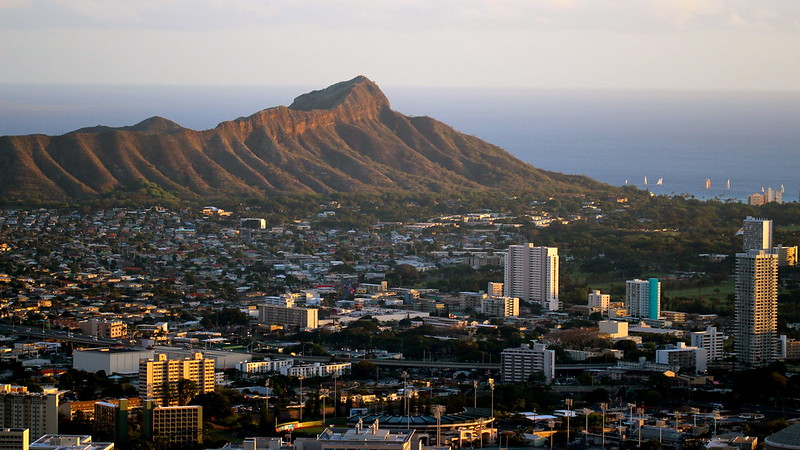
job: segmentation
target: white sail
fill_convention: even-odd
[[[644,184],[647,185],[648,183],[647,177],[645,175],[644,180]]]
[[[729,178],[727,181],[727,188],[729,191],[731,187],[731,183]]]
[[[657,182],[658,187],[663,185],[663,178],[659,178]]]

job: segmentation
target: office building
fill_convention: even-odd
[[[511,297],[490,297],[481,299],[480,306],[482,313],[490,317],[510,317],[519,315],[519,299]]]
[[[142,431],[145,438],[159,442],[165,442],[169,444],[193,444],[202,443],[203,427],[203,414],[201,406],[178,406],[164,407],[156,406],[155,401],[145,400],[143,404],[143,416]]]
[[[91,435],[48,434],[41,437],[30,444],[28,449],[33,450],[113,450],[115,447],[113,442],[94,442]]]
[[[758,367],[770,364],[776,359],[778,351],[777,320],[777,301],[778,291],[777,274],[778,270],[777,255],[765,250],[751,250],[745,253],[737,253],[735,275],[735,348],[740,368]]]
[[[324,377],[331,376],[340,377],[345,374],[350,373],[351,369],[351,363],[313,363],[313,364],[290,366],[281,370],[281,374],[289,376],[309,378],[314,377]]]
[[[696,372],[705,372],[707,368],[707,364],[708,358],[706,349],[695,347],[687,347],[684,342],[678,342],[674,348],[656,350],[656,355],[655,362],[658,364],[664,364],[692,370]]]
[[[603,314],[607,314],[609,308],[610,302],[610,294],[602,294],[600,290],[594,290],[588,294],[588,306],[591,312],[599,312]]]
[[[783,360],[791,361],[800,360],[800,340],[789,338],[785,335],[781,335],[779,338],[779,358]]]
[[[381,429],[377,418],[370,427],[364,427],[360,419],[355,428],[340,432],[336,431],[332,428],[327,428],[315,438],[297,438],[294,443],[297,450],[421,450],[422,446],[419,440],[414,438],[415,430],[395,430]]]
[[[747,252],[751,250],[771,250],[773,246],[772,240],[773,224],[772,220],[748,216],[744,219],[742,229],[738,234],[743,235],[743,251]]]
[[[288,368],[293,366],[294,360],[289,359],[283,360],[272,360],[268,359],[261,361],[244,361],[235,365],[236,369],[245,374],[263,374],[272,372],[277,373],[281,373]]]
[[[29,434],[29,430],[25,428],[5,428],[0,430],[0,450],[28,450],[30,442]]]
[[[140,396],[144,399],[155,399],[159,405],[177,405],[180,400],[180,381],[184,379],[194,381],[197,386],[197,394],[209,393],[214,391],[214,360],[203,357],[202,353],[196,352],[190,358],[178,359],[168,359],[166,354],[158,354],[156,358],[140,360],[139,373],[139,388]]]
[[[58,411],[59,399],[57,394],[32,393],[28,392],[1,392],[0,397],[0,428],[29,428],[29,439],[37,439],[43,435],[58,433]]]
[[[626,281],[626,307],[629,316],[654,320],[659,320],[660,314],[661,284],[657,278],[651,278],[647,280],[636,279]]]
[[[559,296],[559,262],[558,249],[553,247],[538,247],[531,243],[523,245],[510,245],[505,258],[504,279],[504,296],[513,297],[541,305],[544,311],[556,311],[560,309]]]
[[[628,322],[620,321],[608,320],[598,321],[599,331],[601,334],[605,334],[614,339],[628,337],[629,326]]]
[[[501,353],[501,367],[502,379],[504,383],[527,383],[532,375],[542,375],[548,384],[551,382],[555,374],[555,352],[546,348],[545,344],[536,343],[532,346],[528,344],[523,344],[518,348],[510,348],[504,349]]]
[[[154,350],[136,350],[121,348],[85,348],[73,350],[73,368],[93,373],[102,370],[108,375],[120,373],[123,374],[134,374],[138,372],[140,359],[154,358]]]
[[[311,308],[288,307],[273,305],[258,305],[259,317],[259,323],[266,325],[278,325],[311,329],[318,328],[318,310]]]
[[[718,331],[716,327],[708,326],[705,331],[697,332],[692,332],[690,336],[690,345],[694,347],[706,349],[708,360],[713,361],[721,360],[724,356],[723,347],[724,341],[727,337]]]

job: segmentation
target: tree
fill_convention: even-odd
[[[184,379],[180,379],[177,384],[177,396],[179,405],[183,406],[188,404],[198,393],[198,385],[196,381],[192,380]]]

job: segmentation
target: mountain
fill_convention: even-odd
[[[164,118],[152,117],[132,126],[115,128],[103,126],[84,128],[59,136],[32,135],[0,137],[0,198],[9,201],[65,201],[98,197],[111,192],[132,191],[146,183],[185,200],[227,196],[264,196],[278,194],[352,192],[377,193],[390,191],[455,193],[470,189],[544,193],[577,192],[607,187],[588,178],[543,171],[521,161],[500,148],[460,132],[430,117],[409,117],[392,110],[388,100],[376,84],[362,76],[296,97],[290,107],[280,106],[262,110],[250,116],[224,122],[211,130],[190,130]]]

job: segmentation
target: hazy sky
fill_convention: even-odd
[[[382,85],[565,88],[645,88],[800,89],[800,0],[270,0],[0,0],[0,83],[145,83],[305,85],[324,86],[362,73]]]

